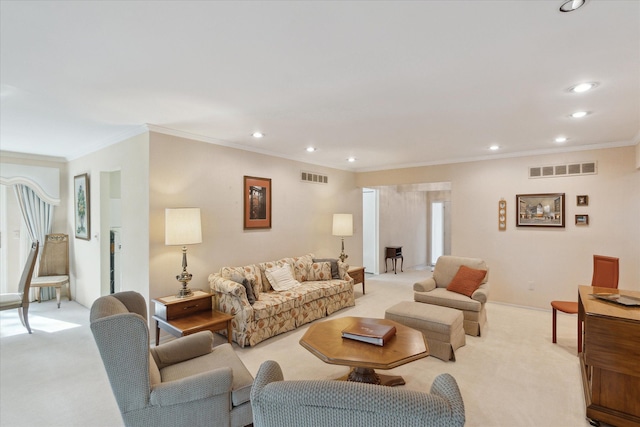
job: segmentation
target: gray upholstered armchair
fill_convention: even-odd
[[[213,336],[211,332],[205,331],[183,337],[150,349],[146,302],[140,294],[128,291],[98,298],[91,307],[91,328],[105,367],[113,391],[126,426],[244,426],[252,423],[252,414],[249,399],[253,378],[228,343],[212,348]]]
[[[395,427],[425,426],[440,427],[464,426],[465,420],[464,404],[455,379],[448,374],[442,374],[435,378],[429,393],[376,385],[344,381],[324,380],[284,381],[280,366],[275,361],[266,361],[261,366],[257,374],[251,393],[251,403],[253,410],[255,427],[298,427],[302,426],[329,427],[370,427],[374,426]]]

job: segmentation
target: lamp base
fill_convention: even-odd
[[[179,290],[178,294],[175,296],[178,298],[184,298],[189,297],[193,295],[193,292],[185,285],[186,286]]]

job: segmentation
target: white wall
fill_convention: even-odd
[[[139,291],[149,302],[149,214],[149,135],[144,133],[72,161],[68,162],[68,177],[66,184],[69,196],[66,201],[68,207],[67,226],[70,236],[74,236],[74,217],[73,176],[85,173],[89,174],[91,217],[91,240],[87,241],[72,237],[70,246],[72,286],[72,293],[77,301],[86,307],[90,307],[94,300],[105,293],[102,283],[109,274],[105,274],[103,258],[108,255],[109,236],[100,234],[101,212],[105,210],[101,203],[101,173],[119,170],[121,174],[122,246],[122,289]]]
[[[348,262],[353,265],[362,265],[362,191],[355,186],[355,174],[187,139],[151,132],[150,137],[150,195],[149,199],[150,251],[150,297],[154,298],[175,293],[180,285],[174,278],[181,270],[181,247],[164,245],[164,209],[170,207],[201,207],[203,243],[188,246],[188,270],[193,276],[190,287],[208,289],[208,275],[227,265],[238,266],[305,254],[311,252],[320,257],[337,257],[340,252],[340,238],[331,235],[333,213],[340,212],[354,214],[354,236],[345,238],[345,250],[349,255]],[[267,230],[243,230],[243,179],[245,175],[272,179],[272,228]],[[328,176],[328,184],[307,183],[300,180],[301,170],[320,173]]]
[[[635,166],[635,146],[608,149],[504,159],[357,174],[357,186],[368,187],[384,185],[450,181],[452,185],[452,251],[454,255],[483,257],[490,266],[491,300],[546,309],[552,299],[576,300],[576,285],[591,283],[593,253],[620,257],[620,288],[640,290],[640,173]],[[566,227],[561,229],[515,227],[515,194],[564,192],[566,196]],[[587,161],[598,161],[598,174],[558,178],[528,179],[527,170],[531,166]],[[504,197],[508,204],[507,231],[499,232],[497,228],[497,202]],[[574,226],[574,214],[589,214],[590,224],[585,227]],[[577,194],[588,194],[590,199],[588,207],[576,207]],[[534,281],[534,290],[528,290],[528,281]]]

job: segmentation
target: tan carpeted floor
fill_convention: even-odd
[[[435,376],[444,372],[452,374],[458,382],[464,399],[468,426],[531,426],[586,427],[584,401],[576,351],[575,316],[559,315],[558,345],[551,344],[551,312],[488,303],[488,328],[481,338],[466,336],[466,345],[456,351],[456,362],[446,362],[430,357],[409,363],[384,373],[402,375],[407,383],[404,388],[428,391]],[[29,336],[21,325],[14,310],[0,312],[0,426],[121,426],[122,422],[88,324],[88,309],[75,303],[64,301],[59,311],[53,301],[31,304],[30,317],[34,334]],[[234,347],[250,371],[255,374],[263,360],[276,360],[282,367],[286,379],[331,379],[346,373],[347,367],[325,364],[298,344],[307,326],[297,330],[269,339],[251,348]],[[412,300],[412,282],[431,274],[428,270],[406,270],[396,275],[390,273],[367,277],[365,296],[360,285],[356,285],[356,306],[336,313],[331,317],[346,316],[383,317],[386,308],[402,300]],[[225,338],[217,336],[215,342],[224,342]]]

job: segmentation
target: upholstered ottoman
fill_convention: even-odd
[[[455,361],[455,350],[465,345],[465,332],[463,326],[463,314],[460,310],[412,301],[403,301],[387,309],[384,318],[392,320],[422,332],[427,340],[430,355],[445,361],[451,360]]]

